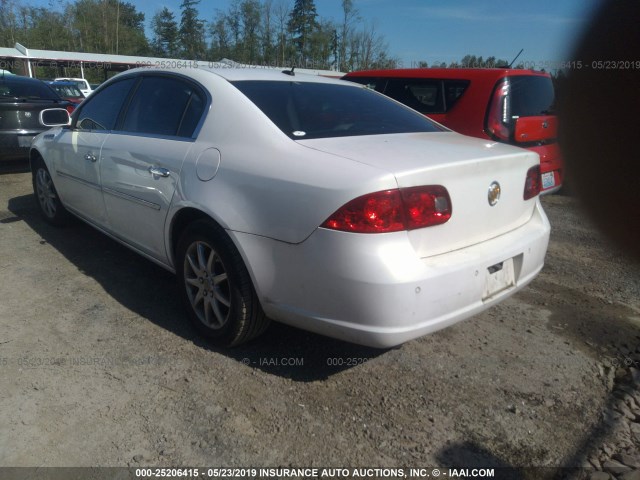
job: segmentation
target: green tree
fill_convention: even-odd
[[[146,55],[149,49],[148,44],[144,31],[144,13],[138,12],[135,5],[117,0],[77,0],[75,4],[72,4],[70,13],[73,19],[74,34],[77,39],[75,43],[80,51],[113,54],[138,55]]]
[[[262,6],[258,0],[243,0],[240,4],[240,13],[242,26],[243,38],[240,52],[241,56],[240,61],[244,63],[258,63],[261,59],[259,29],[261,20],[262,10]]]
[[[152,41],[152,51],[155,56],[173,58],[179,56],[179,48],[178,44],[179,32],[178,25],[173,13],[165,6],[163,9],[155,14],[152,20],[152,29],[154,33],[154,37]]]
[[[205,58],[206,54],[205,27],[204,21],[198,18],[197,6],[200,0],[183,0],[181,7],[181,20],[179,32],[180,43],[182,44],[182,56],[187,59],[192,60],[197,60]]]
[[[212,38],[209,53],[209,58],[216,61],[233,56],[232,53],[231,40],[227,26],[226,17],[222,12],[218,12],[217,16],[211,24],[210,29],[211,36]]]
[[[312,34],[320,27],[316,19],[317,15],[315,4],[313,0],[295,0],[294,6],[290,14],[287,26],[289,31],[292,35],[292,39],[299,59],[303,63],[309,58],[311,49],[309,44]]]

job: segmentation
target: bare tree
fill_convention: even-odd
[[[360,18],[358,10],[355,8],[353,0],[342,0],[343,18],[342,17],[341,31],[339,43],[339,53],[338,66],[339,70],[347,70],[347,50],[353,26]]]
[[[277,49],[278,57],[281,63],[281,66],[286,66],[287,38],[287,25],[291,10],[289,4],[286,0],[278,0],[274,7],[274,12],[278,27],[278,34]]]

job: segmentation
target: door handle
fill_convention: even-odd
[[[160,167],[153,167],[153,166],[148,169],[151,174],[155,176],[163,177],[167,177],[170,175],[170,171],[168,169]]]
[[[97,157],[91,152],[90,152],[86,154],[85,153],[84,159],[88,161],[95,162],[97,161]]]

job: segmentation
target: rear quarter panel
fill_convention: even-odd
[[[190,207],[203,211],[214,219],[225,229],[263,236],[290,243],[301,243],[331,214],[349,200],[365,193],[397,187],[395,177],[388,172],[334,155],[308,149],[287,137],[250,101],[228,82],[214,79],[208,86],[212,95],[212,106],[192,151],[185,163],[169,214],[170,220],[181,208]],[[220,163],[216,175],[209,181],[201,181],[196,173],[199,153],[212,148],[220,150]]]

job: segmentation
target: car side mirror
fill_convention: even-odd
[[[41,110],[39,118],[41,125],[48,127],[69,126],[71,122],[71,118],[67,110],[63,108],[53,108],[49,109]]]

